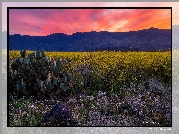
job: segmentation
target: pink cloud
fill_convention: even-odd
[[[76,32],[80,32],[99,31],[122,31],[137,30],[145,28],[153,27],[164,28],[170,28],[170,21],[171,17],[170,13],[171,13],[169,9],[111,9],[113,10],[105,9],[10,9],[10,16],[9,21],[10,34],[18,33],[22,34],[39,35],[45,35],[59,32],[61,33],[72,34]]]
[[[85,7],[122,7],[172,7],[172,24],[176,24],[179,25],[179,13],[178,15],[179,9],[179,3],[177,2],[2,2],[2,31],[6,31],[7,29],[7,7],[75,7],[73,6],[78,7],[82,6]],[[102,23],[104,24],[103,29],[110,27],[111,25],[112,24],[108,23],[103,19],[104,22]],[[99,24],[93,23],[95,24],[90,24],[93,26],[99,26]],[[78,30],[80,30],[81,29],[79,25],[78,28],[74,28]],[[84,18],[86,17],[82,17],[80,18]],[[42,14],[41,14],[42,16],[44,15]],[[88,29],[90,28],[85,28]],[[101,22],[100,24],[102,24]],[[14,31],[13,29],[12,31]],[[46,16],[47,18],[47,15]],[[44,25],[45,27],[45,24]],[[45,31],[44,32],[45,34]]]

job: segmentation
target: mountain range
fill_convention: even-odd
[[[100,51],[104,50],[127,51],[154,51],[161,50],[165,51],[170,49],[171,51],[171,30],[169,29],[161,29],[150,27],[152,28],[139,30],[138,31],[120,32],[114,32],[102,31],[98,32],[94,31],[88,32],[78,32],[71,34],[73,35],[69,35],[62,33],[55,33],[45,36],[33,36],[16,34],[12,35],[9,35],[9,50],[20,50],[24,49],[31,50],[57,51],[71,52],[84,51]],[[172,28],[172,34],[173,48],[179,48],[179,44],[178,46],[177,44],[179,41],[177,37],[179,35],[178,33],[179,25],[173,25]],[[3,32],[2,35],[3,38],[2,47],[5,47],[5,37],[7,37],[7,32]]]

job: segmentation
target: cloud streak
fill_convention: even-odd
[[[9,16],[9,24],[10,34],[18,33],[24,35],[24,34],[33,35],[47,35],[53,33],[61,33],[72,34],[76,32],[80,32],[99,31],[108,31],[112,32],[121,31],[129,31],[136,30],[153,27],[161,28],[165,28],[169,29],[171,25],[171,13],[170,9],[10,9]]]

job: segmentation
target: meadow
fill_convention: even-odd
[[[26,99],[20,98],[14,98],[11,96],[9,101],[10,119],[9,117],[10,126],[43,126],[42,121],[45,114],[51,109],[53,105],[59,101],[64,101],[69,105],[70,105],[73,111],[73,121],[69,126],[171,126],[171,52],[125,52],[104,51],[100,52],[45,52],[45,55],[53,60],[60,59],[63,64],[63,70],[71,74],[72,74],[71,85],[67,91],[67,95],[65,97],[61,96],[56,96],[43,100],[37,100],[35,101],[31,98]],[[9,51],[9,58],[10,64],[13,59],[20,57],[20,51]],[[33,52],[32,51],[28,51],[27,55]]]

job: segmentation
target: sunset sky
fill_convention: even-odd
[[[53,33],[58,33],[63,32],[67,34],[71,34],[75,32],[98,31],[106,30],[111,31],[128,31],[137,30],[145,28],[155,27],[160,28],[170,28],[171,19],[170,10],[130,10],[132,9],[126,10],[94,10],[89,10],[77,11],[73,12],[69,10],[55,10],[37,11],[29,9],[31,10],[15,10],[10,11],[10,19],[9,17],[10,23],[10,34],[19,33],[19,34],[38,35],[47,35]],[[179,25],[179,2],[2,2],[2,32],[7,30],[7,7],[172,7],[172,25]]]
[[[161,29],[171,29],[171,9],[9,9],[9,34],[14,34],[18,33],[24,35],[35,35],[35,36],[52,34],[53,33],[64,33],[70,35],[76,32],[105,31],[114,32],[131,31],[149,28],[154,27]]]

